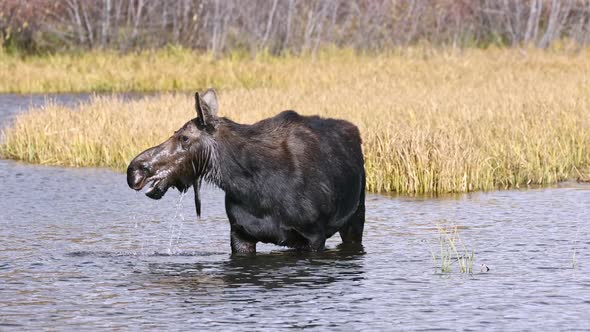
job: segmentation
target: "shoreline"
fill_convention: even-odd
[[[589,95],[590,57],[566,56],[549,52],[532,51],[525,55],[513,50],[470,51],[462,55],[433,55],[425,59],[415,56],[386,55],[376,56],[336,53],[308,62],[298,58],[267,59],[263,67],[260,61],[253,69],[246,65],[253,62],[240,59],[216,63],[216,68],[205,68],[203,63],[190,70],[209,69],[200,76],[200,82],[216,88],[220,97],[220,114],[240,123],[248,124],[273,116],[283,110],[292,109],[302,114],[345,119],[357,125],[362,135],[367,173],[367,188],[373,192],[420,193],[467,192],[533,184],[543,185],[571,178],[587,179],[590,168],[590,108]],[[75,103],[76,113],[58,103],[39,104],[16,116],[11,127],[3,129],[5,136],[0,152],[3,156],[32,162],[80,166],[105,166],[121,170],[137,152],[161,142],[194,116],[194,99],[179,87],[174,92],[136,93],[143,98],[126,100],[116,93],[94,94],[84,103]],[[167,62],[165,67],[156,61],[151,65],[155,79],[163,68],[170,68],[172,77],[183,70],[182,63]],[[237,82],[249,76],[248,84],[233,86],[222,82]],[[132,70],[126,73],[133,79],[139,79]],[[116,65],[106,71],[114,72]],[[188,74],[184,82],[191,82]]]

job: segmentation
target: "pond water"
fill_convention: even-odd
[[[339,249],[337,236],[329,240],[326,254],[301,254],[271,245],[258,245],[260,253],[254,257],[230,257],[229,228],[223,206],[223,193],[213,188],[203,189],[203,219],[196,220],[191,192],[184,197],[171,190],[161,201],[153,201],[127,187],[124,175],[101,169],[71,169],[28,165],[0,159],[0,330],[95,330],[99,328],[146,330],[273,330],[287,328],[309,328],[313,330],[586,330],[590,329],[590,186],[568,183],[552,188],[468,194],[439,199],[399,198],[368,194],[363,252],[350,252]],[[439,251],[440,242],[436,224],[457,225],[464,247],[474,251],[473,274],[462,274],[456,261],[448,273],[436,269],[431,254]],[[14,114],[32,103],[44,103],[46,97],[0,96],[0,125],[6,125]],[[87,96],[57,96],[60,101],[71,103]],[[491,270],[481,273],[480,264],[486,264]]]

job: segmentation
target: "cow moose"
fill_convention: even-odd
[[[131,161],[127,170],[127,181],[130,188],[138,191],[147,186],[146,196],[159,200],[171,186],[183,192],[194,186],[196,212],[200,217],[201,207],[199,190],[203,181],[214,184],[225,192],[225,206],[231,229],[231,249],[234,254],[255,254],[257,241],[314,252],[324,250],[326,239],[339,232],[344,245],[361,245],[365,216],[365,172],[359,129],[351,123],[343,120],[300,115],[294,111],[284,111],[277,115],[250,125],[236,123],[225,117],[218,117],[218,100],[215,90],[209,89],[204,94],[196,93],[195,98],[197,117],[189,121],[164,142],[142,152]]]

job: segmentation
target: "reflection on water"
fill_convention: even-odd
[[[210,187],[203,192],[203,219],[196,220],[191,196],[182,200],[172,191],[160,201],[153,201],[127,188],[124,175],[101,169],[68,169],[27,165],[0,160],[0,330],[81,329],[201,330],[274,330],[288,327],[324,330],[426,330],[436,329],[553,330],[589,329],[590,293],[589,232],[590,186],[568,183],[557,188],[468,194],[445,199],[395,198],[368,195],[365,243],[361,251],[339,248],[337,236],[327,241],[329,250],[321,254],[303,254],[270,245],[259,245],[260,254],[253,257],[230,257],[229,228],[223,206],[223,193]],[[475,266],[485,263],[492,271],[462,276],[454,263],[451,274],[435,274],[430,249],[439,245],[435,224],[443,219],[458,225],[465,244],[475,251]],[[0,125],[18,105],[28,105],[28,97],[0,96]]]
[[[353,253],[339,250],[330,250],[324,253],[311,255],[288,250],[281,252],[260,254],[254,257],[240,256],[225,260],[207,263],[148,263],[149,273],[147,277],[150,282],[167,283],[183,288],[199,288],[213,283],[221,287],[232,288],[251,287],[266,290],[295,286],[300,287],[323,289],[326,285],[336,282],[353,281],[358,281],[362,279],[362,252]]]

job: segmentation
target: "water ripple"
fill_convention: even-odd
[[[0,160],[0,182],[7,189],[0,205],[0,330],[71,330],[75,329],[150,330],[275,330],[289,328],[320,330],[537,330],[586,330],[590,325],[590,223],[590,186],[571,183],[545,189],[477,193],[440,199],[402,198],[368,195],[364,248],[356,251],[339,248],[337,236],[327,242],[329,250],[322,254],[306,254],[260,243],[255,257],[230,257],[229,226],[224,211],[223,192],[207,188],[202,195],[204,210],[203,219],[197,221],[190,196],[183,198],[171,192],[160,201],[153,201],[128,189],[123,175],[100,169],[68,169],[27,165]],[[441,244],[436,225],[442,223],[456,224],[466,247],[475,251],[474,274],[461,274],[455,261],[449,273],[441,273],[432,262],[433,249]],[[480,264],[488,265],[490,272],[480,272]]]

